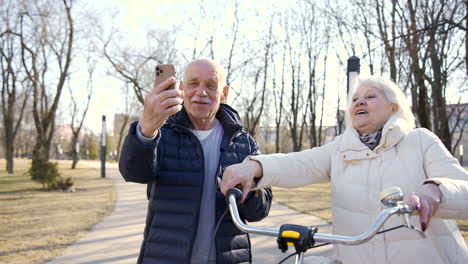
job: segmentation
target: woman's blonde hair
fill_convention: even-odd
[[[393,81],[374,75],[369,77],[358,77],[355,83],[356,91],[358,87],[365,86],[372,87],[381,90],[385,95],[390,102],[395,104],[398,106],[398,110],[393,114],[407,121],[407,125],[411,128],[415,128],[415,118],[413,114],[408,100],[402,91]],[[348,106],[346,112],[346,127],[352,127],[352,123],[350,113],[350,108],[352,104],[352,98],[354,94],[351,94],[348,99]]]

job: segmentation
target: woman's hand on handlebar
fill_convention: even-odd
[[[432,217],[437,211],[442,198],[442,194],[437,184],[427,183],[419,187],[409,198],[409,203],[415,208],[419,210],[420,219],[420,223],[422,231],[425,231]]]
[[[222,194],[226,195],[227,191],[232,188],[237,187],[242,190],[243,195],[241,202],[242,203],[244,202],[248,194],[255,185],[254,178],[260,178],[262,175],[262,167],[260,162],[247,158],[241,163],[232,165],[225,168],[220,187]],[[243,187],[238,187],[240,185]]]

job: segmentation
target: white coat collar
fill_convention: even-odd
[[[359,138],[358,131],[351,127],[346,129],[339,148],[343,158],[345,160],[368,159],[376,156],[386,149],[393,147],[405,137],[412,129],[408,126],[407,121],[393,114],[387,122],[386,122],[382,131],[382,136],[379,145],[373,150],[366,146]]]

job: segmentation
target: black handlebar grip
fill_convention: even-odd
[[[229,199],[230,195],[234,195],[234,196],[236,200],[237,204],[239,204],[242,198],[242,194],[243,195],[241,190],[237,188],[232,188],[227,191],[226,199],[226,203],[229,204]]]

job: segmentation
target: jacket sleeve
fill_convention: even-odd
[[[161,132],[158,135],[151,146],[143,143],[137,138],[136,129],[138,122],[135,122],[131,124],[128,135],[127,135],[123,144],[119,161],[119,170],[124,179],[127,181],[139,183],[150,183],[154,181],[155,177],[153,165],[155,160],[155,150],[159,141]]]
[[[330,181],[331,153],[334,142],[331,142],[323,146],[301,151],[284,154],[280,153],[274,154],[254,156],[250,158],[258,161],[262,164],[263,174],[262,178],[257,184],[258,189],[267,186],[275,186],[289,188],[295,188],[304,186],[310,184],[325,182]]]
[[[431,132],[424,129],[422,135],[422,140],[424,159],[424,167],[428,180],[435,182],[439,185],[440,190],[442,193],[442,200],[436,215],[436,217],[462,219],[468,219],[468,174],[464,168],[460,166],[458,162],[445,147],[437,136]]]
[[[263,188],[250,192],[246,199],[244,203],[239,206],[239,212],[242,217],[243,218],[248,221],[251,222],[259,221],[268,216],[270,209],[273,196],[271,188]],[[260,152],[257,142],[249,135],[248,137],[251,151],[251,155],[258,155]]]

